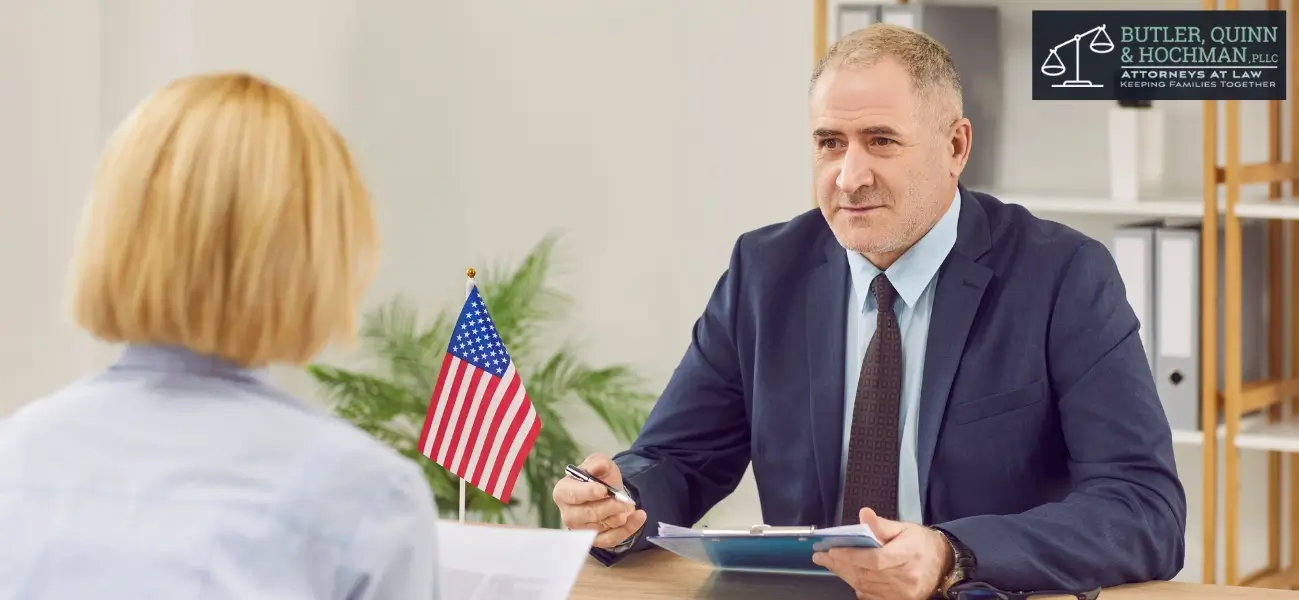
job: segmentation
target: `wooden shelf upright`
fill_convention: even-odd
[[[1292,404],[1291,414],[1299,415],[1299,291],[1299,221],[1285,211],[1271,208],[1294,203],[1293,198],[1282,201],[1282,183],[1290,181],[1290,196],[1299,196],[1299,170],[1295,169],[1299,148],[1299,106],[1291,91],[1289,132],[1291,143],[1290,161],[1283,160],[1282,101],[1268,101],[1268,161],[1242,165],[1240,100],[1224,100],[1224,161],[1218,163],[1219,101],[1204,100],[1204,191],[1202,251],[1201,391],[1204,459],[1203,502],[1204,582],[1214,583],[1217,573],[1218,422],[1221,418],[1225,432],[1222,438],[1225,561],[1223,584],[1289,589],[1299,586],[1299,499],[1292,493],[1299,478],[1299,428],[1285,421],[1285,404]],[[1242,290],[1242,217],[1268,221],[1268,371],[1265,380],[1242,382],[1242,308],[1245,297],[1255,299],[1258,290]],[[1243,575],[1240,571],[1240,449],[1267,450],[1267,505],[1268,561],[1263,568]],[[1283,453],[1290,453],[1290,566],[1282,565]],[[1289,85],[1294,86],[1299,65],[1293,34],[1299,21],[1299,0],[1292,0],[1287,16]],[[1241,188],[1247,185],[1267,185],[1267,201],[1242,216]],[[1217,235],[1220,210],[1222,215],[1224,287],[1219,299]],[[1223,309],[1223,381],[1218,384],[1218,302]],[[1266,410],[1267,421],[1256,430],[1241,432],[1243,416]],[[1290,239],[1290,273],[1285,272],[1285,237]],[[1288,375],[1283,361],[1287,343],[1293,350]],[[1240,10],[1239,0],[1224,0],[1224,10]],[[1204,10],[1218,10],[1218,0],[1203,0]],[[1280,10],[1280,0],[1268,0],[1267,9]],[[1286,301],[1287,280],[1293,288],[1291,301]],[[1290,322],[1289,341],[1284,326],[1288,311]]]

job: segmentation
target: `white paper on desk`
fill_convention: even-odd
[[[439,521],[438,528],[439,581],[440,597],[444,600],[501,600],[521,598],[540,600],[567,600],[594,541],[595,531],[574,531],[470,525],[452,521]]]

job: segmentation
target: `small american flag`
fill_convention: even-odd
[[[476,287],[471,280],[467,297],[450,340],[438,377],[419,442],[422,454],[462,479],[504,502],[508,502],[519,474],[541,428],[541,423],[522,382]]]

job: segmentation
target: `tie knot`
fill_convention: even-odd
[[[894,289],[887,277],[884,273],[879,273],[873,280],[871,286],[872,294],[874,295],[878,308],[881,312],[888,311],[892,312],[892,305],[894,297]]]

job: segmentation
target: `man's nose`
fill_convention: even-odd
[[[861,188],[874,185],[874,177],[871,167],[871,158],[868,152],[858,144],[849,144],[849,147],[845,153],[840,173],[835,182],[842,193],[851,194]]]

